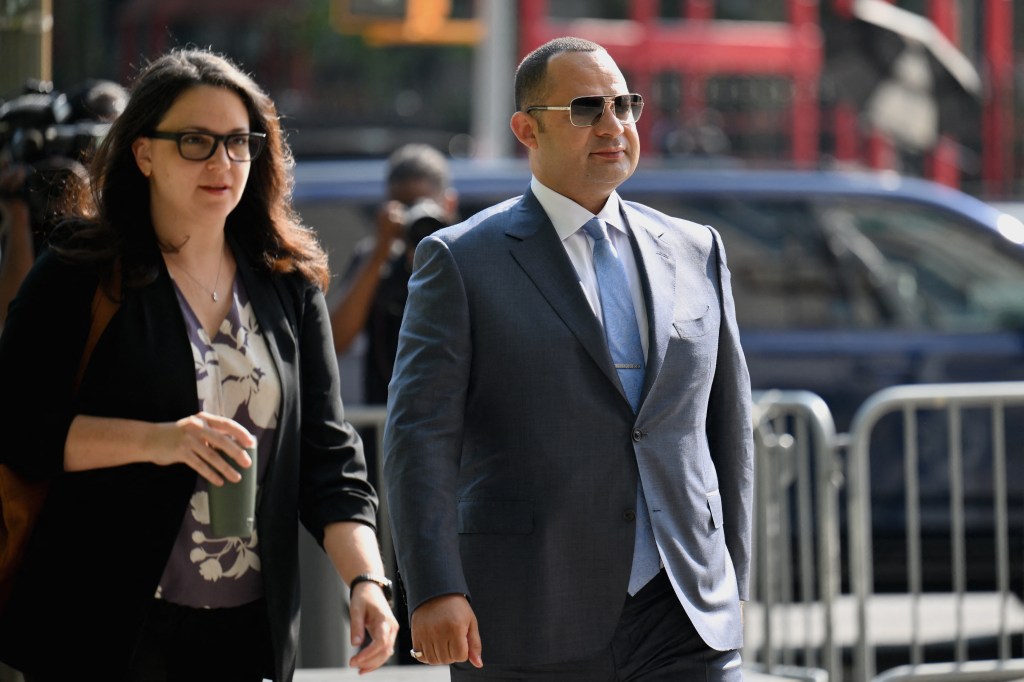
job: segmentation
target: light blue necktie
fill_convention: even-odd
[[[595,217],[582,227],[594,241],[593,252],[594,266],[599,289],[606,341],[621,384],[635,413],[638,409],[644,380],[645,364],[640,334],[625,266],[617,255],[602,221]],[[660,560],[641,481],[637,480],[637,525],[632,568],[628,590],[632,596],[660,571]]]

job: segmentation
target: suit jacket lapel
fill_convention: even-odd
[[[629,226],[635,257],[643,287],[649,323],[649,345],[642,402],[646,398],[663,365],[671,332],[676,294],[676,278],[675,263],[669,254],[671,250],[662,238],[666,230],[663,225],[651,222],[623,201],[623,212]]]
[[[621,389],[604,337],[603,330],[584,295],[576,272],[548,217],[529,189],[521,201],[510,210],[507,234],[517,240],[509,251],[551,306],[610,380]]]

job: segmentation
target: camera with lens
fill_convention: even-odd
[[[48,226],[55,216],[56,202],[72,174],[84,177],[83,159],[93,151],[109,130],[111,121],[123,110],[126,93],[119,85],[105,81],[90,81],[70,96],[53,90],[51,83],[43,81],[30,81],[22,94],[0,105],[0,170],[10,168],[12,164],[22,165],[28,171],[19,187],[11,187],[9,183],[0,184],[0,198],[19,198],[26,201],[35,232]]]
[[[439,229],[448,225],[448,215],[444,208],[434,200],[428,197],[419,199],[408,208],[405,215],[405,229],[407,246],[412,252],[421,240]]]

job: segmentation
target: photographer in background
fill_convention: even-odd
[[[421,239],[454,221],[458,198],[450,183],[449,169],[445,157],[434,148],[423,144],[408,144],[397,149],[389,158],[387,179],[388,199],[381,207],[377,215],[375,236],[365,238],[356,245],[355,254],[343,282],[345,293],[330,315],[335,349],[338,354],[346,352],[365,328],[367,340],[364,368],[364,386],[363,403],[368,404],[385,404],[397,348],[398,335],[408,293],[407,289],[415,248]]]
[[[9,304],[46,240],[59,210],[56,202],[71,174],[83,178],[87,175],[82,162],[92,152],[125,106],[128,94],[123,87],[110,81],[88,80],[67,94],[53,91],[50,82],[29,81],[23,94],[0,106],[0,329],[6,319]]]

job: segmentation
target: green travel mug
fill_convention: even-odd
[[[221,487],[208,482],[209,509],[212,536],[216,538],[237,537],[247,538],[252,535],[255,525],[255,509],[257,482],[257,449],[255,445],[250,448],[245,448],[252,461],[251,467],[242,468],[232,459],[224,457],[241,474],[241,480],[237,482],[225,481]]]

